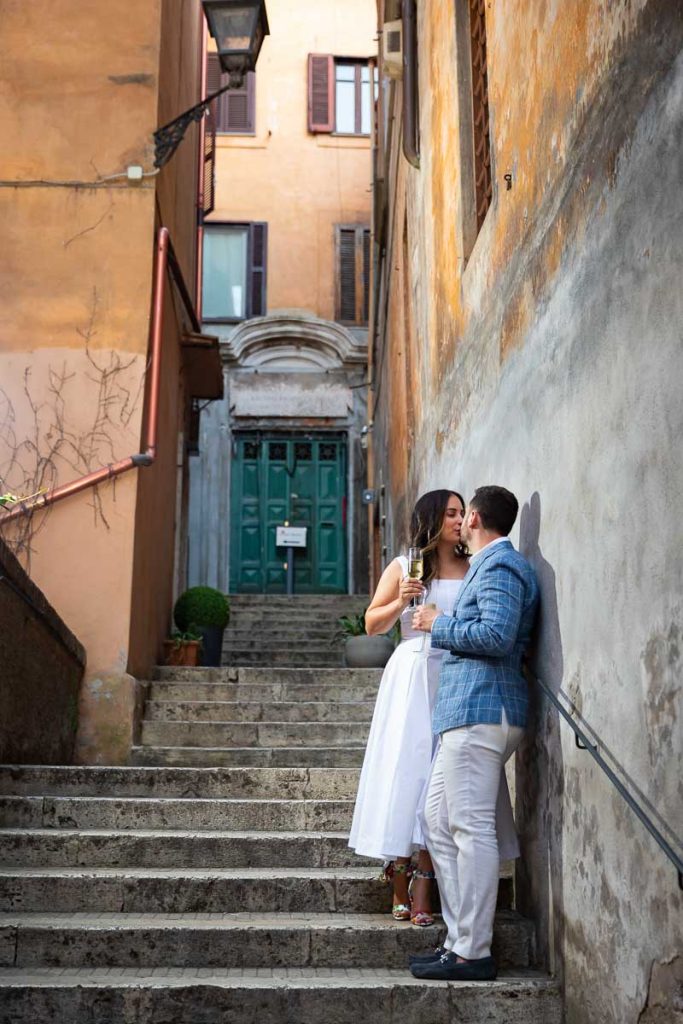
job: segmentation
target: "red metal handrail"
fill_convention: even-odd
[[[20,502],[10,510],[4,509],[4,515],[0,515],[0,527],[15,519],[54,504],[66,498],[119,476],[133,468],[151,466],[156,459],[160,386],[161,378],[161,350],[163,330],[165,277],[169,266],[179,287],[184,304],[190,303],[191,320],[196,324],[196,317],[172,246],[169,232],[166,227],[161,227],[157,235],[150,341],[149,371],[147,386],[148,401],[147,412],[146,445],[145,450],[84,475],[77,479],[54,489],[36,498]]]

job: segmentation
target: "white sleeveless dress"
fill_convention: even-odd
[[[360,779],[348,845],[359,855],[386,860],[410,856],[414,850],[425,845],[418,819],[437,741],[432,732],[431,722],[444,650],[431,648],[430,636],[412,629],[412,609],[406,608],[400,618],[402,639],[385,667],[378,693]],[[498,827],[501,858],[510,859],[519,855],[508,789],[503,773],[498,806]],[[450,615],[463,581],[438,579],[431,583],[425,600]],[[407,558],[399,557],[403,575],[407,574]]]

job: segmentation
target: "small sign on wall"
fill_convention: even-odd
[[[276,547],[288,547],[305,548],[307,545],[307,527],[290,527],[278,526],[276,529]]]

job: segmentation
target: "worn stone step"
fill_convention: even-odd
[[[374,867],[379,874],[379,862],[359,857],[348,847],[347,832],[206,831],[137,829],[124,831],[99,829],[86,830],[33,828],[0,830],[0,865],[28,867],[141,867],[197,868],[290,867]],[[510,875],[501,879],[501,906],[512,906],[512,880]]]
[[[279,612],[241,611],[238,615],[233,615],[225,632],[230,633],[235,630],[251,630],[264,636],[276,633],[291,634],[298,634],[305,638],[313,636],[318,630],[328,635],[336,634],[340,628],[340,618],[344,617],[346,613],[332,614],[326,611],[314,611],[310,610],[304,612],[301,618],[291,620],[285,615]]]
[[[278,650],[266,651],[242,648],[226,651],[223,656],[223,663],[246,667],[253,666],[308,667],[343,667],[341,650],[336,653],[329,648],[315,650],[300,647],[295,650],[289,651]]]
[[[130,763],[137,766],[215,767],[219,766],[298,767],[320,767],[349,768],[362,766],[366,745],[335,747],[265,747],[261,748],[227,747],[163,746],[150,744],[145,746],[134,746],[131,751]]]
[[[302,747],[365,745],[369,731],[369,723],[323,722],[290,723],[274,722],[238,723],[210,722],[172,722],[144,721],[142,727],[142,743],[157,746],[183,746]]]
[[[374,702],[349,701],[345,702],[319,701],[270,702],[240,701],[199,701],[148,700],[145,706],[145,721],[227,722],[370,722],[374,708]]]
[[[296,912],[319,913],[388,913],[391,905],[391,888],[379,880],[376,868],[361,867],[331,868],[230,868],[226,869],[130,868],[21,868],[3,867],[0,871],[0,912],[43,912],[47,906],[52,912],[185,913],[275,913]]]
[[[443,931],[440,921],[429,928],[415,928],[395,922],[389,914],[278,914],[220,913],[191,915],[123,913],[102,914],[83,912],[75,914],[36,913],[0,915],[0,936],[10,931],[14,941],[14,966],[92,967],[104,966],[262,967],[266,949],[269,967],[404,968],[409,954],[423,952],[436,946]],[[528,967],[532,953],[532,924],[513,911],[501,911],[495,917],[492,952],[500,968]]]
[[[314,624],[308,624],[288,623],[276,618],[273,623],[268,625],[264,632],[263,640],[273,641],[286,640],[296,640],[303,642],[320,640],[322,642],[328,641],[336,632],[338,624],[322,620]],[[259,630],[261,623],[240,622],[225,628],[224,639],[232,639],[244,637],[251,639]]]
[[[308,635],[302,638],[292,637],[274,638],[268,632],[263,635],[258,631],[251,629],[245,629],[239,636],[228,634],[224,636],[222,647],[224,653],[228,653],[234,649],[254,649],[271,652],[284,651],[297,651],[304,655],[312,653],[327,653],[331,651],[337,654],[341,647],[340,643],[331,643],[328,635],[315,640]]]
[[[288,702],[320,702],[375,701],[379,684],[353,685],[327,683],[299,684],[294,683],[252,684],[197,682],[150,682],[149,699],[153,700],[267,702],[281,701]]]
[[[111,798],[99,797],[6,796],[0,798],[0,825],[4,827],[44,828],[171,829],[215,830],[220,829],[264,829],[268,831],[312,830],[317,831],[342,831],[350,827],[354,800],[333,800],[187,799],[115,797]]]
[[[263,593],[259,594],[241,594],[227,595],[233,609],[245,607],[282,607],[296,609],[308,607],[340,607],[347,608],[364,607],[370,601],[367,594],[322,593],[318,594],[312,593],[291,594],[281,593]]]
[[[262,684],[271,685],[280,684],[288,686],[294,684],[325,684],[329,683],[353,686],[379,685],[382,674],[382,669],[353,669],[343,666],[331,667],[269,667],[227,666],[214,668],[204,667],[193,668],[170,666],[157,666],[154,671],[154,679],[158,681],[236,683],[253,685]]]
[[[358,1020],[372,1020],[373,1024],[520,1024],[562,1024],[562,1004],[559,984],[538,971],[520,970],[502,971],[497,981],[453,984],[417,981],[405,969],[287,968],[230,969],[174,968],[84,968],[69,973],[60,968],[9,968],[0,971],[0,987],[6,1021],[18,1024],[58,1021],[73,1024],[178,1024],[182,1021],[205,1024],[358,1024]]]
[[[0,796],[72,796],[209,798],[310,799],[354,799],[360,774],[357,769],[315,768],[257,768],[245,767],[192,769],[188,768],[106,766],[0,766]]]

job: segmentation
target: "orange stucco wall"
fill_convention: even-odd
[[[199,0],[156,0],[134,7],[120,0],[104,4],[41,1],[29,5],[12,3],[3,7],[3,49],[0,129],[5,140],[0,185],[0,211],[5,251],[0,290],[0,489],[21,493],[62,484],[141,449],[155,229],[163,219],[176,234],[173,242],[191,283],[194,275],[196,156],[197,129],[193,126],[175,160],[157,178],[150,173],[141,183],[128,183],[124,169],[134,163],[151,173],[154,159],[152,134],[162,119],[169,120],[199,95]],[[152,664],[156,657],[172,594],[177,432],[184,413],[182,392],[178,393],[179,353],[175,350],[165,364],[165,393],[174,397],[163,405],[160,464],[151,470],[134,470],[111,485],[70,498],[46,512],[7,527],[6,537],[18,549],[33,578],[85,646],[88,660],[81,706],[81,760],[120,760],[127,755],[132,729],[130,669]],[[132,595],[149,594],[144,608],[152,624],[131,643]],[[166,347],[178,349],[178,325],[169,306]],[[151,487],[162,499],[157,505],[147,499]]]
[[[349,0],[344,4],[324,4],[311,0],[291,4],[286,0],[268,0],[268,15],[271,35],[264,42],[256,71],[256,133],[254,137],[218,135],[216,206],[209,220],[264,221],[268,222],[268,310],[283,308],[306,309],[326,319],[334,319],[334,225],[341,223],[370,223],[371,183],[370,139],[310,134],[307,129],[307,54],[326,53],[337,56],[368,58],[376,53],[374,10],[368,0]]]

